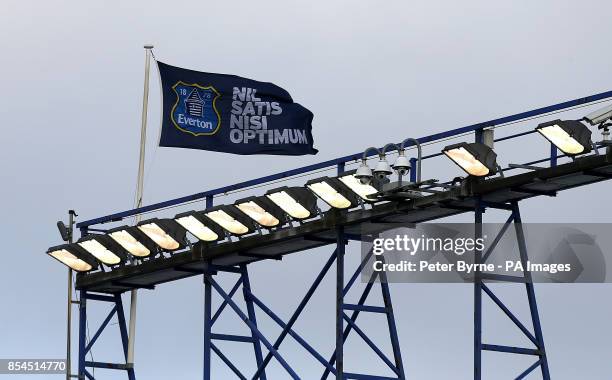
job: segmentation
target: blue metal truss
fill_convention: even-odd
[[[288,320],[284,321],[252,292],[247,265],[226,267],[212,266],[210,271],[204,274],[204,380],[212,380],[211,366],[213,353],[240,379],[267,380],[266,369],[272,359],[276,359],[292,379],[301,379],[294,368],[284,359],[278,350],[286,337],[290,336],[323,366],[321,380],[328,379],[331,374],[337,379],[360,379],[371,380],[406,379],[405,375],[389,287],[385,272],[374,272],[365,286],[357,302],[353,304],[345,302],[345,297],[353,287],[366,265],[372,258],[371,250],[363,259],[349,279],[345,282],[344,255],[349,238],[340,227],[337,232],[336,248],[331,255]],[[525,271],[522,277],[515,277],[478,273],[474,285],[474,380],[482,380],[482,352],[487,351],[534,356],[538,359],[515,379],[523,379],[539,367],[544,380],[551,380],[533,283],[529,272]],[[79,374],[81,378],[94,379],[88,368],[101,368],[127,371],[128,380],[135,380],[134,369],[126,364],[117,364],[84,360],[91,348],[116,313],[124,352],[127,356],[127,331],[122,303],[120,295],[104,295],[81,291],[79,345]],[[336,262],[336,348],[328,359],[311,346],[293,327],[324,278]],[[482,296],[484,292],[533,344],[533,348],[506,346],[482,343]],[[494,205],[479,201],[475,213],[475,233],[477,238],[482,235],[483,214],[487,208],[510,210],[510,215],[486,252],[476,252],[476,263],[485,263],[507,230],[514,225],[521,262],[525,269],[528,258],[518,202]],[[344,363],[344,343],[353,330],[396,376],[392,377],[346,372]],[[484,280],[525,283],[533,327],[532,333],[494,293]],[[378,313],[386,316],[393,355],[392,360],[379,348],[357,324],[358,316],[362,313]],[[217,345],[214,341],[231,341],[252,344],[257,369],[252,376],[247,377]],[[88,344],[86,340],[87,315],[86,310],[87,300],[109,302],[114,306]],[[214,333],[212,328],[227,307],[234,311],[250,330],[249,336]],[[256,307],[274,321],[283,330],[273,342],[266,337],[257,324]],[[380,284],[384,307],[366,305],[366,301],[377,281]],[[221,273],[239,276],[228,292],[214,279]],[[233,299],[241,287],[246,307],[245,313]],[[223,301],[213,315],[212,310],[213,290]],[[262,344],[268,350],[264,358]],[[385,260],[381,256],[375,260]]]
[[[79,379],[84,379],[95,380],[92,369],[98,368],[103,369],[120,370],[126,372],[129,380],[135,380],[134,368],[126,363],[112,363],[96,361],[87,361],[86,359],[93,346],[106,328],[114,316],[117,316],[124,356],[127,361],[128,335],[121,294],[110,295],[93,293],[85,291],[81,291],[79,305],[79,350],[78,373]],[[103,302],[113,305],[109,313],[88,343],[87,338],[87,300]]]
[[[337,379],[405,379],[404,371],[389,289],[384,273],[374,273],[366,286],[357,304],[349,304],[344,301],[346,295],[352,288],[365,266],[372,256],[371,252],[365,257],[346,284],[344,284],[344,265],[345,245],[349,242],[341,229],[338,232],[338,242],[336,248],[321,270],[289,319],[285,322],[251,291],[247,266],[233,267],[214,267],[214,271],[204,274],[205,297],[204,352],[204,380],[212,379],[211,368],[212,352],[240,379],[267,379],[266,368],[272,359],[276,359],[292,379],[301,379],[297,372],[282,356],[279,349],[285,338],[289,335],[325,368],[321,379],[327,379],[330,374]],[[336,348],[328,360],[292,328],[335,261],[336,262],[337,288],[337,300],[336,319],[337,325]],[[345,372],[344,367],[343,352],[344,342],[353,330],[397,376],[391,377]],[[390,360],[356,323],[358,316],[365,312],[386,314],[394,359]],[[213,343],[218,340],[248,343],[253,345],[257,369],[253,375],[248,377]],[[235,312],[251,331],[251,336],[241,336],[213,333],[212,328],[227,306]],[[265,337],[264,333],[258,328],[255,306],[271,319],[283,330],[273,342]],[[364,305],[377,279],[381,275],[380,284],[384,307]],[[238,278],[229,291],[225,291],[214,278],[220,273],[237,274]],[[243,311],[233,299],[241,286],[247,311]],[[213,316],[212,312],[212,301],[213,291],[222,298],[222,302]],[[262,354],[262,344],[268,352],[264,359]]]
[[[485,274],[477,272],[474,285],[474,380],[482,380],[482,353],[486,351],[535,356],[537,360],[529,367],[514,379],[518,380],[523,379],[540,366],[543,380],[550,380],[550,375],[541,325],[531,273],[525,269],[522,276],[512,276],[489,274]],[[534,347],[530,348],[485,344],[482,340],[482,296],[484,292],[530,341]],[[513,226],[515,230],[519,255],[523,268],[527,268],[528,256],[518,202],[514,201],[509,204],[497,205],[492,205],[479,201],[475,214],[475,234],[477,238],[482,236],[482,229],[483,215],[487,207],[508,210],[511,214],[485,253],[475,251],[475,264],[485,263],[491,255],[498,243],[509,228]],[[533,333],[529,330],[495,294],[489,286],[485,284],[483,280],[506,282],[524,283],[529,304]]]
[[[251,290],[246,266],[217,268],[212,272],[204,273],[205,301],[204,342],[204,380],[211,380],[211,353],[215,354],[241,379],[247,379],[226,355],[213,342],[217,340],[227,340],[250,343],[253,347],[257,369],[251,379],[267,379],[265,370],[272,359],[276,359],[293,379],[299,378],[290,365],[283,359],[278,350],[288,334],[325,368],[321,379],[327,379],[330,374],[339,379],[391,379],[387,377],[350,373],[344,370],[343,344],[352,331],[359,335],[391,370],[397,376],[392,379],[405,379],[404,371],[389,289],[384,272],[373,275],[356,304],[346,304],[344,298],[359,276],[366,262],[361,263],[349,281],[345,285],[344,270],[345,243],[349,237],[341,228],[337,231],[337,247],[289,319],[285,322],[262,302]],[[523,379],[539,367],[545,380],[550,377],[534,289],[528,272],[521,278],[480,274],[476,279],[474,286],[474,380],[481,380],[482,351],[492,351],[535,356],[538,360],[515,379]],[[124,353],[127,354],[127,329],[120,295],[103,295],[81,291],[79,322],[79,379],[95,379],[87,369],[98,368],[121,370],[127,373],[129,380],[135,379],[134,369],[126,364],[120,364],[86,361],[86,355],[116,313],[118,319]],[[334,262],[337,262],[336,285],[336,341],[335,350],[327,360],[293,330],[293,326]],[[205,200],[207,208],[212,206],[214,196],[334,166],[338,168],[339,173],[343,172],[346,164],[361,158],[361,152],[335,159],[179,198],[80,222],[77,226],[83,235],[95,230],[94,225],[121,220],[128,217],[169,207],[200,199]],[[483,291],[530,340],[536,348],[525,348],[486,344],[482,343],[482,295]],[[593,95],[419,138],[420,143],[432,142],[475,132],[477,142],[481,140],[484,129],[548,114],[612,98],[612,91]],[[533,327],[532,334],[482,280],[508,281],[525,283]],[[389,359],[367,336],[355,321],[362,312],[384,313],[387,318],[390,338],[393,350],[393,360]],[[518,204],[494,205],[479,202],[475,210],[476,234],[482,233],[482,218],[486,207],[508,209],[511,213],[499,237],[514,223],[521,259],[526,263],[527,257]],[[212,327],[223,311],[228,306],[243,320],[251,332],[251,336],[236,336],[224,334],[213,334]],[[109,314],[89,343],[87,343],[87,300],[108,302],[114,305]],[[258,328],[255,312],[256,306],[282,328],[282,332],[272,344]],[[235,273],[240,277],[228,293],[213,279],[219,272]],[[377,279],[380,283],[384,307],[369,306],[364,303]],[[549,157],[524,164],[532,165],[548,162],[554,167],[559,157],[557,149],[551,144]],[[241,286],[247,307],[245,314],[232,299]],[[211,303],[213,290],[224,300],[213,316]],[[497,242],[483,255],[477,254],[477,262],[485,263]],[[496,139],[502,141],[526,135],[535,131],[528,131]],[[416,170],[411,170],[410,177],[414,183]],[[416,158],[410,158],[411,166],[416,168]],[[442,155],[436,153],[422,158],[427,159]],[[268,349],[264,357],[261,345]]]

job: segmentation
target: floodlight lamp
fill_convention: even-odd
[[[237,235],[243,235],[254,231],[255,227],[247,216],[238,211],[234,206],[222,205],[204,211],[205,215],[224,229],[230,233]]]
[[[206,217],[203,212],[190,211],[176,215],[174,220],[201,241],[211,242],[223,239],[224,233],[222,229],[217,226],[213,221]]]
[[[108,231],[108,235],[116,242],[132,255],[138,257],[146,257],[156,250],[156,244],[145,234],[137,227],[129,226],[122,226]]]
[[[95,258],[77,244],[66,244],[58,246],[52,247],[48,249],[47,254],[59,261],[70,268],[78,272],[86,272],[95,269],[98,265]]]
[[[80,239],[80,240],[76,243],[102,263],[110,266],[119,264],[126,261],[127,257],[126,251],[117,243],[113,239],[106,235],[89,235]]]
[[[160,219],[155,218],[140,222],[137,226],[140,231],[141,231],[157,244],[161,248],[169,251],[173,251],[181,248],[185,246],[186,234],[186,230],[182,226],[172,219]]]
[[[346,209],[358,205],[358,199],[355,193],[337,178],[323,177],[322,178],[314,179],[307,182],[306,187],[332,207],[339,209]]]
[[[590,152],[592,149],[591,132],[587,126],[576,120],[557,120],[541,124],[536,129],[538,132],[564,153],[568,155],[573,156]]]
[[[487,145],[480,143],[467,143],[463,142],[445,147],[442,152],[471,176],[482,177],[494,174],[497,172],[496,153]]]
[[[282,187],[277,189],[271,190],[266,193],[267,197],[289,215],[295,219],[301,220],[310,218],[317,214],[318,210],[316,205],[317,199],[310,191],[303,187]]]
[[[238,200],[234,204],[238,209],[260,225],[267,228],[271,228],[276,227],[282,224],[282,221],[286,220],[286,215],[283,210],[268,198],[262,196],[260,197],[250,197]]]
[[[360,181],[355,173],[348,172],[339,177],[339,180],[343,183],[352,191],[358,195],[363,200],[369,202],[373,202],[374,200],[368,197],[377,193],[378,191],[375,187],[370,184],[365,184]]]

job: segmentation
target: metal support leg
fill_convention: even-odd
[[[481,370],[482,350],[482,281],[480,277],[480,272],[476,270],[474,281],[474,353],[474,380],[481,380],[482,376]],[[481,200],[478,198],[475,214],[475,238],[477,239],[482,236],[482,219],[483,210]],[[474,252],[474,261],[477,266],[481,263],[483,253],[476,249]]]
[[[78,373],[79,379],[85,379],[85,372],[86,350],[86,332],[87,326],[86,297],[87,293],[84,291],[80,291],[79,316],[79,352],[78,369]]]
[[[127,364],[128,356],[128,333],[124,310],[121,295],[117,294],[115,297],[115,301],[117,312],[118,324],[120,331],[125,359]],[[129,380],[135,380],[135,374],[133,366],[129,365],[127,369],[128,377]]]
[[[386,272],[382,271],[380,274],[381,290],[386,312],[386,315],[394,357],[395,364],[400,380],[405,380],[405,375],[398,336],[391,298]]]
[[[245,264],[241,265],[242,274],[243,292],[246,305],[247,309],[247,313],[248,317],[253,324],[253,325],[257,327],[256,313],[255,312],[252,298],[250,296],[251,289],[250,284],[247,268]],[[261,344],[259,339],[254,330],[252,330],[253,343],[257,368],[261,368],[263,363],[263,359],[262,355]],[[263,380],[267,379],[265,370],[261,372],[259,379]]]
[[[79,379],[95,379],[87,368],[99,368],[126,371],[129,380],[135,380],[135,372],[132,364],[127,363],[128,351],[128,333],[122,299],[120,294],[110,295],[105,295],[80,291],[79,314],[79,350],[78,373]],[[111,319],[116,313],[118,322],[125,362],[120,364],[95,361],[87,361],[86,358],[92,347],[104,331],[110,324]],[[87,341],[87,304],[88,300],[105,302],[113,305],[111,311],[93,336],[89,344]]]
[[[475,271],[474,284],[474,370],[474,380],[481,380],[482,376],[481,372],[482,348],[482,284],[480,276],[480,271]],[[476,202],[475,219],[475,237],[478,238],[482,236],[482,220],[483,208],[482,199],[479,197]],[[475,132],[475,142],[480,143],[484,143],[484,129],[477,129]],[[477,266],[481,263],[482,257],[482,253],[475,249],[474,254],[474,262]]]
[[[211,340],[212,318],[211,319],[212,311],[212,287],[206,275],[204,278],[204,347],[203,370],[203,380],[211,380]]]
[[[334,251],[320,272],[292,315],[285,327],[273,345],[274,349],[278,349],[290,330],[293,326],[309,301],[331,267],[336,258],[337,254],[336,249]],[[261,371],[265,368],[272,358],[272,354],[268,353],[264,360],[263,365],[253,376],[253,380],[255,380]]]
[[[248,316],[243,313],[237,305],[211,276],[207,274],[208,279],[215,290],[223,299],[227,301],[228,305],[248,327],[258,340],[262,342],[265,346],[273,355],[279,363],[287,372],[292,379],[296,380],[300,380],[299,376],[295,372],[291,367],[265,337],[253,322],[249,318]]]
[[[344,268],[344,258],[347,241],[343,229],[338,229],[337,234],[337,247],[320,272],[292,315],[286,323],[252,292],[246,264],[236,267],[215,267],[215,272],[225,272],[241,275],[229,293],[218,284],[211,273],[205,273],[205,305],[205,323],[212,327],[226,305],[233,310],[249,328],[252,334],[245,336],[215,333],[205,326],[205,362],[210,367],[210,356],[207,352],[214,352],[240,380],[247,378],[211,340],[222,340],[253,344],[258,368],[250,379],[254,380],[266,378],[265,370],[272,357],[276,359],[292,379],[300,379],[292,367],[283,359],[278,350],[285,337],[290,336],[325,367],[324,379],[330,374],[337,379],[405,379],[399,344],[388,285],[385,281],[381,289],[385,307],[371,306],[364,304],[379,274],[373,273],[356,305],[343,303],[345,296],[371,258],[372,252],[366,254],[356,272],[345,287]],[[340,320],[336,320],[336,349],[328,362],[321,354],[294,330],[293,326],[318,287],[335,261],[337,262],[336,285],[337,299],[336,312]],[[349,373],[344,370],[342,361],[343,345],[351,331],[355,331],[391,369],[397,377],[389,377]],[[394,363],[355,323],[358,315],[363,312],[385,313],[387,318],[393,351]],[[273,345],[258,327],[254,307],[258,307],[283,329]],[[241,311],[232,297],[241,284],[246,302],[246,312]],[[213,290],[221,297],[222,303],[216,313],[207,309],[211,306],[210,298]],[[265,358],[261,359],[261,344],[269,351]],[[205,370],[205,380],[210,380],[210,371]],[[350,317],[347,313],[348,309],[352,311]]]
[[[540,319],[535,294],[534,285],[529,271],[525,271],[526,283],[526,289],[536,339],[538,342],[538,347],[539,351],[541,372],[544,380],[550,380],[550,376]],[[517,202],[512,203],[513,209],[515,230],[516,232],[521,260],[525,269],[528,260],[528,256],[519,208]]]
[[[374,271],[371,275],[363,291],[356,304],[347,304],[343,302],[342,307],[343,310],[342,315],[347,324],[342,331],[341,340],[342,343],[341,348],[351,332],[355,331],[390,368],[396,375],[398,379],[405,379],[404,369],[401,355],[399,342],[390,294],[386,276],[383,277],[384,272],[378,272]],[[361,312],[373,312],[386,314],[395,362],[391,363],[382,352],[367,336],[364,331],[357,327],[356,321]],[[379,275],[381,276],[381,290],[385,307],[367,306],[365,302],[369,295]],[[364,258],[349,282],[342,290],[342,296],[347,294],[353,284],[356,277],[361,273],[371,256],[371,251]],[[343,379],[397,379],[395,378],[365,374],[360,374],[350,373],[343,369]],[[335,350],[331,356],[329,361],[329,365],[334,365],[337,361],[339,350]],[[327,379],[331,372],[329,368],[325,368],[321,380]],[[347,310],[352,310],[350,317],[346,313]],[[336,284],[343,284],[343,279]],[[335,371],[339,371],[338,364]],[[381,256],[378,260],[384,260]],[[338,378],[337,372],[335,377]]]
[[[337,245],[336,250],[337,254],[336,295],[336,380],[344,380],[344,375],[343,363],[344,325],[343,309],[344,301],[344,261],[345,247],[344,230],[342,226],[337,229]]]
[[[501,209],[511,210],[511,215],[492,244],[487,251],[484,260],[481,252],[475,252],[475,263],[482,263],[490,256],[497,243],[509,226],[513,224],[515,230],[520,259],[523,266],[523,277],[505,276],[499,275],[486,277],[501,281],[508,281],[517,279],[525,283],[530,310],[534,333],[532,334],[527,328],[495,294],[490,287],[483,284],[479,272],[475,272],[475,305],[474,328],[474,380],[482,379],[481,359],[482,351],[489,351],[525,355],[537,356],[538,360],[518,376],[517,380],[523,379],[540,366],[543,380],[550,380],[550,376],[540,320],[531,273],[527,269],[528,256],[524,233],[517,201],[512,201],[509,206]],[[488,296],[524,334],[535,346],[535,349],[482,343],[482,291]],[[482,237],[482,215],[484,211],[483,204],[479,199],[476,211],[476,237]],[[500,208],[495,206],[488,205],[491,207]]]

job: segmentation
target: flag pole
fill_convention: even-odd
[[[142,202],[144,187],[144,170],[145,158],[146,136],[149,86],[150,61],[152,53],[153,45],[144,45],[145,53],[145,70],[144,83],[143,102],[141,124],[140,150],[138,172],[135,206],[137,208],[142,207]],[[128,366],[133,366],[134,362],[134,349],[135,337],[136,317],[137,295],[137,289],[131,291],[130,313],[129,326],[128,341],[127,362]],[[136,215],[135,219],[135,223],[140,222],[140,215]]]
[[[71,380],[72,375],[71,370],[71,346],[72,312],[72,306],[74,302],[72,298],[74,293],[72,292],[73,270],[69,266],[68,271],[67,304],[67,337],[66,348],[67,352],[66,361],[66,380]],[[67,241],[70,245],[73,241],[74,218],[77,214],[73,210],[69,210],[69,214],[68,237]]]

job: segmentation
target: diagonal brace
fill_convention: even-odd
[[[299,376],[294,371],[267,339],[263,335],[256,326],[242,311],[215,280],[210,275],[206,275],[211,284],[220,296],[228,302],[228,304],[249,328],[252,332],[266,347],[270,352],[279,362],[294,380],[300,380]]]
[[[373,286],[375,280],[379,272],[373,272],[359,300],[358,301],[357,305],[364,305],[365,301],[367,298]],[[352,329],[350,324],[345,327],[343,335],[343,340],[345,342]],[[352,314],[350,318],[355,323],[360,312],[359,310],[355,310]],[[334,350],[330,359],[329,362],[332,366],[336,361],[336,350]],[[326,379],[330,372],[327,368],[320,379],[322,380]]]
[[[299,335],[292,329],[288,328],[288,334],[290,335],[305,349],[316,359],[324,366],[326,367],[335,374],[336,372],[334,368],[309,344]],[[248,295],[253,302],[273,320],[278,324],[281,328],[286,329],[287,325],[270,309],[260,300],[249,291]]]
[[[344,312],[343,315],[344,319],[352,328],[364,341],[387,365],[394,372],[399,376],[399,372],[396,367],[388,358],[361,329],[357,325],[357,324],[350,319]]]
[[[336,257],[336,250],[334,250],[332,254],[301,301],[291,317],[290,318],[285,327],[275,342],[273,347],[276,351],[280,346],[286,336],[297,320],[303,310],[307,304],[334,262]],[[252,378],[254,380],[258,377],[261,372],[266,368],[272,357],[271,351],[264,359],[261,368],[258,369]]]
[[[114,306],[109,313],[98,329],[85,348],[85,354],[89,352],[94,344],[100,336],[112,318],[116,312],[117,310],[117,306]]]
[[[211,321],[211,325],[213,325],[220,316],[224,309],[227,305],[227,301],[223,300],[222,304],[220,305],[215,314],[212,318]],[[241,276],[236,283],[232,288],[228,294],[230,298],[234,298],[233,297],[239,288],[242,283],[243,279],[242,276]]]
[[[230,360],[223,354],[219,348],[215,345],[211,343],[211,349],[232,371],[240,380],[247,380],[247,379]]]
[[[494,302],[508,317],[536,346],[536,347],[540,348],[537,340],[531,333],[520,321],[487,286],[483,282],[482,289]]]

